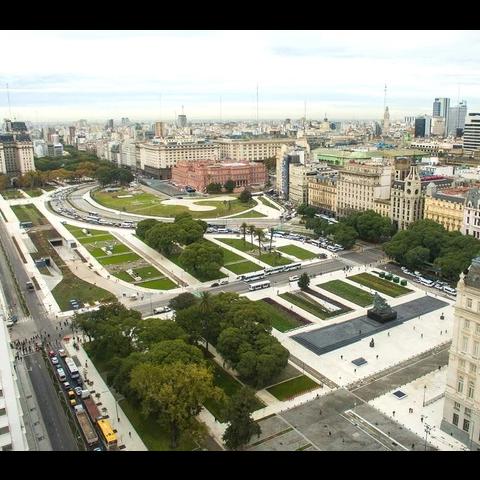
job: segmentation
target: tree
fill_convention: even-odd
[[[8,176],[4,174],[0,174],[0,191],[3,191],[8,188],[10,182]]]
[[[170,300],[168,306],[177,312],[181,310],[186,309],[193,305],[195,305],[198,301],[196,296],[189,292],[185,292],[178,295]]]
[[[254,242],[253,237],[255,233],[256,229],[255,225],[249,225],[248,228],[248,232],[251,236],[251,243],[253,244]]]
[[[353,247],[358,236],[356,230],[352,227],[343,223],[337,224],[333,235],[335,243],[342,245],[345,249],[349,249]]]
[[[256,228],[255,231],[255,236],[256,236],[258,240],[259,256],[261,256],[261,244],[263,240],[264,242],[265,236],[264,232],[262,228]]]
[[[157,221],[159,220],[151,219],[146,219],[139,222],[138,223],[136,229],[136,234],[140,239],[144,240],[148,231],[161,222]]]
[[[222,185],[219,183],[209,183],[206,188],[206,192],[210,194],[217,194],[222,192]]]
[[[141,400],[142,412],[146,417],[151,415],[161,423],[169,423],[172,448],[177,448],[180,434],[184,431],[195,431],[198,427],[198,423],[193,420],[200,411],[203,403],[208,399],[222,400],[225,396],[221,390],[213,385],[213,374],[206,366],[176,362],[171,364],[162,365],[144,364],[136,365],[131,374],[131,386],[137,393]]]
[[[154,344],[145,355],[145,361],[151,363],[160,365],[176,363],[204,365],[204,358],[201,350],[195,346],[187,344],[184,340],[178,339],[173,340],[165,340]]]
[[[177,322],[170,320],[166,320],[159,318],[151,318],[141,322],[136,328],[136,344],[138,349],[142,351],[148,350],[150,348],[156,343],[168,340],[175,340],[179,339],[185,341],[188,339],[188,333]]]
[[[231,179],[228,179],[224,185],[225,190],[227,193],[231,193],[234,191],[235,187],[235,182]]]
[[[307,273],[303,273],[300,277],[298,281],[298,285],[302,291],[304,291],[308,290],[310,282],[310,278],[308,274]]]
[[[243,235],[243,240],[245,244],[245,239],[248,226],[245,222],[243,222],[240,227],[241,230]]]
[[[168,257],[173,253],[174,247],[179,239],[179,225],[163,223],[158,223],[146,233],[145,242],[151,247]]]
[[[272,249],[273,237],[275,232],[275,228],[273,227],[271,227],[269,231],[270,233],[270,243],[269,250],[271,253]]]
[[[371,210],[352,215],[350,222],[348,217],[344,220],[346,223],[351,225],[357,232],[360,238],[365,241],[377,243],[391,236],[392,230],[392,225],[389,218],[383,217],[379,214]]]
[[[206,344],[206,351],[208,352],[209,348],[210,326],[210,317],[212,309],[212,295],[208,291],[204,291],[200,293],[200,299],[199,303],[198,308],[201,314],[202,335],[205,340]]]
[[[417,246],[407,251],[405,255],[405,265],[409,268],[413,269],[420,268],[429,260],[430,256],[430,250],[427,248],[421,246]]]
[[[227,405],[225,414],[226,420],[229,424],[222,438],[229,450],[240,450],[249,443],[253,435],[260,435],[261,431],[260,426],[252,419],[251,414],[255,407],[257,402],[253,391],[249,387],[244,387],[236,392],[230,399]]]
[[[252,199],[252,195],[250,191],[247,189],[245,189],[240,193],[239,198],[240,202],[245,204],[250,203]]]
[[[199,274],[205,277],[212,277],[217,274],[219,270],[224,264],[223,251],[221,248],[216,245],[200,241],[188,245],[183,251],[180,257],[180,262],[185,268],[190,269]]]
[[[185,218],[178,222],[174,223],[178,233],[178,243],[188,245],[198,241],[202,239],[204,234],[203,226],[190,218],[191,219]]]
[[[122,186],[127,185],[134,180],[134,176],[133,175],[128,169],[124,168],[116,168],[113,173],[113,176],[114,180],[118,181]]]

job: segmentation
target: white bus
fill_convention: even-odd
[[[266,288],[269,288],[271,285],[270,281],[266,280],[267,281],[262,281],[249,284],[249,290],[252,291],[258,290]]]
[[[265,271],[265,275],[269,275],[285,271],[285,267],[283,264],[282,266],[266,268]]]
[[[245,274],[243,274],[237,277],[237,280],[243,280],[247,282],[261,279],[265,277],[265,272],[263,271],[256,271],[258,272],[253,272]]]
[[[68,370],[72,379],[80,378],[79,377],[79,371],[72,358],[68,357],[65,357],[64,361],[65,361]]]
[[[285,272],[288,271],[296,270],[301,268],[301,262],[297,262],[299,263],[293,263],[285,266],[284,269]]]

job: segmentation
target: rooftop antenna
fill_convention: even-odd
[[[11,108],[9,92],[9,88],[8,83],[6,85],[7,95],[9,110],[9,114],[10,120],[12,117]]]
[[[256,92],[256,117],[257,127],[259,123],[259,88],[258,83],[257,81]]]

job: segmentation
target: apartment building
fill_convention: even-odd
[[[470,235],[476,238],[480,239],[480,192],[479,188],[472,188],[468,193],[465,200],[464,216],[461,231],[463,234]]]
[[[220,158],[235,161],[240,161],[244,160],[251,161],[261,161],[270,158],[277,158],[282,147],[286,145],[291,146],[295,145],[296,139],[284,138],[286,139],[270,139],[248,140],[219,139],[214,142],[220,149]]]
[[[297,205],[308,203],[308,185],[309,179],[317,175],[318,169],[318,164],[310,163],[305,164],[299,163],[289,163],[289,180],[288,199],[293,203]]]
[[[327,174],[322,173],[308,179],[308,204],[320,209],[322,213],[330,214],[336,214],[337,182],[338,176],[338,172]]]
[[[145,173],[152,175],[160,179],[171,179],[171,168],[176,165],[178,161],[186,161],[195,162],[209,160],[219,160],[220,146],[210,143],[203,142],[194,143],[160,142],[158,143],[147,143],[139,145],[140,167]]]
[[[34,153],[33,144],[29,136],[25,134],[5,134],[0,136],[0,173],[6,174],[10,176],[18,176],[30,171],[35,171],[34,158]]]
[[[473,260],[467,274],[461,274],[457,287],[457,298],[454,311],[455,315],[452,344],[450,349],[442,424],[442,429],[463,443],[472,450],[480,450],[480,391],[478,387],[480,370],[480,320],[479,316],[480,306],[480,256]]]
[[[440,192],[437,191],[437,187],[432,183],[427,186],[426,191],[424,205],[424,218],[432,220],[440,224],[448,231],[460,231],[463,226],[464,215],[465,197],[469,191],[469,187],[462,187],[455,189],[446,189]]]
[[[393,168],[391,164],[386,162],[362,163],[351,162],[346,165],[344,169],[339,171],[337,185],[337,203],[336,208],[337,216],[342,217],[358,211],[374,210],[374,201],[381,199],[386,200],[390,198],[391,185],[393,173]]]

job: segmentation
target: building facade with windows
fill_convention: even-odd
[[[34,159],[34,150],[33,143],[28,135],[24,134],[5,134],[0,136],[0,173],[1,173],[11,176],[17,176],[22,175],[27,172],[35,170]]]
[[[322,213],[329,214],[336,214],[337,181],[338,176],[336,172],[335,174],[320,174],[308,179],[308,204],[320,209]]]
[[[470,235],[480,240],[480,192],[479,188],[472,188],[468,193],[466,197],[465,202],[463,224],[461,230],[462,234]]]
[[[469,113],[466,120],[464,130],[464,152],[468,155],[480,150],[480,113]]]
[[[424,218],[432,220],[442,225],[447,231],[461,231],[463,226],[464,214],[465,196],[468,191],[468,187],[456,189],[447,189],[438,193],[435,185],[428,185],[426,191],[424,205]]]
[[[450,348],[444,406],[441,428],[463,443],[472,450],[480,450],[480,391],[478,387],[479,383],[480,363],[480,257],[473,259],[472,264],[466,274],[461,274],[457,287],[457,298],[455,306],[455,315],[452,344]]]
[[[204,161],[199,162],[179,161],[172,169],[172,182],[177,185],[183,187],[189,186],[194,188],[199,191],[204,191],[209,183],[219,183],[223,185],[229,180],[235,181],[235,191],[241,191],[247,187],[259,189],[264,187],[267,177],[266,167],[262,163],[246,162],[226,162]]]
[[[278,158],[283,146],[294,146],[298,140],[286,138],[284,139],[270,139],[248,140],[243,140],[223,139],[215,140],[215,144],[220,148],[220,158],[235,161],[261,161],[270,158]]]

